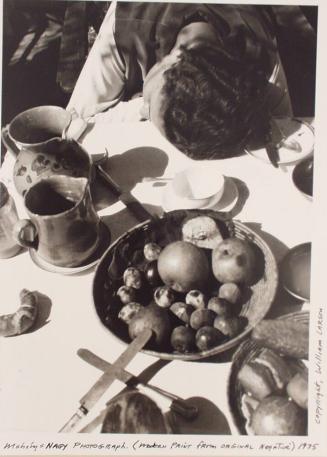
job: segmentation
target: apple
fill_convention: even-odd
[[[183,292],[185,293],[195,289],[204,289],[208,279],[210,271],[209,263],[205,253],[202,249],[188,242],[182,241],[176,241],[167,245],[161,252],[158,259],[158,272],[163,282],[177,292]]]
[[[256,257],[254,249],[250,242],[235,237],[231,237],[224,240],[212,251],[212,270],[215,277],[219,282],[224,283],[251,284],[254,278],[256,263]]]

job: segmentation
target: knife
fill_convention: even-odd
[[[116,370],[116,378],[130,387],[137,387],[145,393],[147,391],[152,391],[161,396],[171,401],[170,409],[175,412],[181,415],[186,419],[191,420],[197,416],[198,412],[197,408],[186,403],[183,399],[160,388],[150,384],[144,384],[135,376],[122,368]],[[103,371],[107,371],[112,365],[90,351],[86,349],[79,349],[77,353],[80,358],[97,368]]]
[[[280,159],[278,149],[278,145],[272,142],[268,142],[267,146],[266,144],[266,149],[268,157],[272,165],[276,168],[278,168],[278,163]]]
[[[91,409],[114,381],[117,377],[117,373],[120,369],[125,368],[128,364],[150,339],[153,333],[151,329],[145,329],[133,340],[122,354],[118,358],[102,375],[89,390],[80,400],[80,405],[75,413],[59,431],[60,432],[71,432],[77,425],[84,416],[86,416]]]
[[[142,204],[129,192],[123,192],[119,185],[115,181],[107,172],[104,168],[103,165],[106,161],[108,157],[108,152],[106,148],[106,154],[99,160],[94,161],[93,163],[99,176],[108,186],[115,196],[121,200],[130,211],[134,215],[138,221],[142,222],[149,219],[151,220],[153,218],[152,214],[148,212]]]

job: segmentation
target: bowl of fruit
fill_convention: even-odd
[[[233,356],[228,385],[228,396],[229,406],[234,423],[240,435],[290,436],[307,434],[308,382],[308,372],[307,365],[309,345],[309,313],[304,311],[289,314],[277,319],[263,319],[252,332],[251,337],[246,340],[238,347]]]
[[[167,213],[162,217],[147,221],[126,232],[111,245],[98,264],[93,281],[93,299],[96,312],[102,324],[118,339],[127,344],[146,328],[153,330],[153,337],[145,347],[143,352],[163,359],[198,360],[219,354],[239,344],[266,315],[275,297],[278,281],[278,271],[276,261],[268,245],[253,231],[244,224],[235,220],[225,220],[219,213],[209,210],[180,210]]]

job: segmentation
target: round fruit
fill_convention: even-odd
[[[109,401],[102,427],[101,433],[132,433],[145,434],[150,433],[165,434],[170,432],[163,414],[161,410],[154,401],[145,395],[135,390],[129,390],[120,394]]]
[[[208,309],[214,311],[217,315],[222,316],[230,316],[232,313],[232,308],[230,304],[225,300],[216,296],[211,298],[210,299],[208,303]]]
[[[194,350],[195,344],[195,333],[190,327],[186,327],[182,325],[182,326],[175,327],[171,335],[171,344],[173,348],[177,351],[181,353],[185,353],[190,352]]]
[[[157,244],[152,242],[145,244],[144,249],[144,254],[145,258],[149,261],[152,261],[157,260],[161,251],[161,247]]]
[[[123,304],[127,304],[131,302],[135,301],[136,293],[135,289],[131,287],[124,285],[118,289],[117,294]]]
[[[173,289],[179,292],[187,292],[193,289],[204,289],[209,276],[209,264],[206,256],[203,250],[188,242],[182,241],[177,241],[169,244],[161,251],[158,261],[158,268],[159,274],[164,283]]]
[[[196,345],[200,351],[207,350],[218,345],[224,338],[224,335],[217,329],[213,327],[209,326],[206,326],[199,329],[196,334]]]
[[[169,338],[171,333],[171,326],[169,318],[167,311],[161,308],[154,304],[151,304],[146,307],[143,307],[132,319],[129,324],[129,334],[132,339],[136,338],[145,329],[150,329],[154,332],[155,340],[159,345]]]
[[[252,415],[251,422],[251,426],[255,435],[267,435],[271,436],[290,435],[305,435],[307,431],[307,415],[305,410],[301,408],[295,403],[285,397],[273,395],[271,395],[262,400]]]
[[[236,238],[228,238],[221,242],[212,252],[212,270],[214,275],[219,282],[226,283],[238,283],[251,284],[255,275],[256,258],[255,253],[252,245],[247,241]]]
[[[126,286],[131,287],[135,289],[140,289],[142,285],[142,276],[141,271],[134,267],[129,267],[124,271],[123,278],[124,282]]]
[[[120,313],[119,311],[118,317],[126,323],[129,324],[133,317],[139,312],[142,307],[142,305],[136,302],[130,302],[121,308]]]
[[[149,262],[145,267],[145,271],[144,269],[145,276],[148,282],[151,286],[157,286],[163,283],[160,277],[158,272],[157,261],[151,261],[153,262]]]
[[[215,314],[213,311],[206,309],[196,309],[192,314],[190,318],[190,323],[191,327],[197,330],[198,329],[205,326],[212,326],[215,318]]]
[[[226,300],[230,303],[234,304],[238,303],[241,297],[241,291],[238,285],[234,283],[225,283],[220,286],[219,291],[219,297]]]
[[[167,308],[170,307],[175,300],[175,295],[172,289],[171,289],[167,286],[163,286],[155,289],[154,295],[154,299],[157,305],[163,308]]]
[[[287,386],[287,393],[294,401],[296,403],[302,408],[307,409],[308,407],[308,373],[303,371],[296,374],[294,376],[289,382]]]
[[[176,302],[171,305],[170,310],[173,314],[175,314],[178,318],[184,322],[184,323],[189,324],[191,315],[193,313],[194,309],[192,306],[187,304],[183,302]]]
[[[194,306],[196,308],[202,309],[206,307],[206,300],[205,296],[201,291],[197,290],[192,290],[187,293],[187,294],[185,298],[185,302],[190,305]]]
[[[242,327],[242,323],[240,319],[236,317],[217,316],[214,321],[214,327],[216,328],[222,333],[226,336],[232,338],[237,335],[240,331]]]

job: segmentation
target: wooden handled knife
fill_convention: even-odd
[[[117,377],[117,372],[126,367],[135,356],[146,344],[150,339],[152,335],[152,330],[146,329],[141,333],[131,342],[127,348],[118,358],[102,375],[83,397],[80,400],[80,405],[75,413],[59,431],[67,433],[73,431],[82,418],[87,415],[90,410],[97,402]]]
[[[173,411],[179,414],[188,420],[192,420],[197,416],[198,412],[197,408],[185,402],[185,400],[158,387],[147,383],[145,384],[140,381],[136,376],[121,368],[116,371],[117,379],[131,387],[137,387],[146,394],[147,389],[171,401],[170,408]],[[108,370],[112,365],[85,348],[78,351],[78,356],[90,364],[103,371]]]

